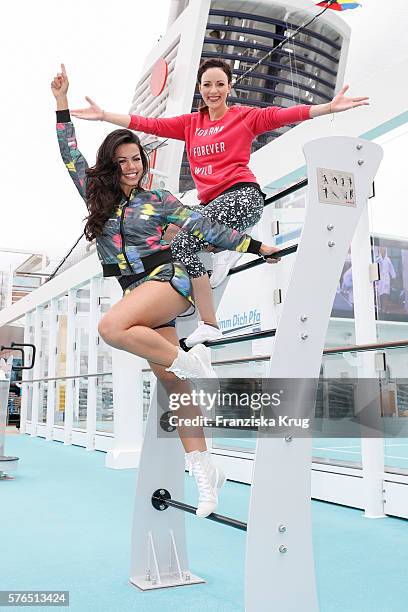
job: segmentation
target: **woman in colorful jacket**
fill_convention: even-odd
[[[315,105],[299,105],[288,108],[271,106],[264,108],[237,105],[227,106],[227,98],[232,88],[232,73],[229,64],[219,59],[209,59],[200,66],[197,79],[203,103],[199,112],[168,118],[146,118],[141,116],[116,114],[104,111],[88,97],[89,108],[72,111],[73,115],[82,119],[106,121],[130,129],[160,136],[185,141],[192,176],[196,185],[199,199],[204,206],[202,215],[242,231],[256,224],[261,217],[264,204],[263,195],[254,175],[248,167],[252,141],[257,135],[286,125],[368,104],[366,97],[350,98],[345,96],[348,86],[343,87],[330,103]],[[196,253],[206,247],[205,239],[181,232],[172,241],[172,249],[177,259],[183,262],[192,279],[195,296],[202,323],[186,340],[187,346],[221,337],[213,304],[208,276]],[[210,282],[213,287],[223,281],[228,272],[228,263],[221,253],[217,258],[222,260],[214,268]]]
[[[152,370],[168,389],[178,379],[216,377],[211,365],[210,350],[202,344],[197,344],[187,353],[179,348],[173,320],[194,304],[190,278],[183,264],[173,257],[169,244],[161,240],[165,224],[172,223],[202,240],[221,248],[270,256],[279,249],[264,245],[245,234],[209,219],[197,211],[183,205],[166,190],[147,191],[140,187],[148,170],[148,159],[136,135],[128,129],[116,130],[107,136],[98,150],[96,164],[91,169],[77,147],[74,127],[70,119],[67,96],[69,84],[64,65],[62,71],[52,81],[51,88],[57,104],[57,137],[62,158],[77,189],[85,201],[89,212],[85,229],[87,240],[96,239],[97,252],[102,265],[104,276],[116,276],[124,292],[124,297],[102,317],[98,329],[104,341],[116,348],[130,352],[148,360]],[[225,479],[221,471],[214,466],[208,453],[203,428],[195,428],[193,432],[179,429],[187,460],[196,479],[199,491],[198,516],[206,516],[216,509],[218,492]],[[189,407],[189,416],[196,416],[197,412],[193,407]],[[189,391],[179,382],[178,392]]]

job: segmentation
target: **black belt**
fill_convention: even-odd
[[[123,288],[122,282],[127,283],[127,286],[132,283],[143,278],[155,268],[158,266],[172,261],[172,257],[171,248],[166,249],[149,255],[140,259],[145,269],[144,271],[138,274],[123,274],[123,273],[118,264],[102,264],[103,274],[104,277],[113,277],[111,276],[119,277],[118,280]],[[130,279],[132,279],[130,283]]]

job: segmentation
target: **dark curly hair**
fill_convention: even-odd
[[[143,174],[138,185],[139,189],[149,169],[149,163],[147,154],[141,145],[138,136],[128,129],[119,129],[110,133],[104,140],[98,150],[95,166],[87,169],[86,201],[89,214],[86,218],[86,223],[84,231],[87,240],[91,241],[102,234],[105,223],[114,212],[123,194],[120,184],[120,180],[122,173],[119,163],[114,161],[115,151],[119,145],[133,143],[138,145],[143,167]]]
[[[204,61],[200,66],[197,75],[197,83],[201,85],[201,80],[203,75],[208,69],[215,68],[220,68],[226,75],[228,80],[228,84],[231,84],[232,80],[232,72],[231,68],[229,64],[223,60],[214,58],[214,59],[211,58]],[[199,107],[199,111],[206,112],[208,109],[207,105],[202,101]]]

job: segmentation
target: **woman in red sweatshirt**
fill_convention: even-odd
[[[230,66],[221,59],[209,59],[202,64],[198,72],[198,82],[203,104],[201,111],[170,118],[148,118],[140,116],[115,114],[103,110],[88,97],[89,108],[71,111],[72,116],[89,120],[101,120],[134,130],[169,138],[185,141],[192,176],[196,185],[200,202],[205,207],[202,213],[213,221],[217,221],[241,231],[245,230],[258,222],[262,215],[264,199],[256,178],[248,167],[253,139],[258,135],[285,125],[299,122],[322,115],[346,110],[368,104],[366,97],[353,98],[344,96],[349,86],[344,87],[330,103],[317,105],[299,105],[288,108],[271,106],[264,108],[237,105],[227,106],[227,98],[231,91],[232,75]],[[217,322],[208,276],[197,254],[207,246],[203,237],[190,235],[180,232],[173,240],[171,246],[174,256],[184,264],[192,280],[196,304],[201,317],[201,325],[185,340],[188,346],[222,337]]]

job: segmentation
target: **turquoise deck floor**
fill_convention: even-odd
[[[104,467],[105,454],[22,435],[7,435],[6,454],[21,457],[15,481],[0,481],[0,590],[70,590],[70,610],[77,612],[128,612],[243,612],[245,533],[186,515],[191,571],[207,579],[207,584],[142,593],[128,583],[131,518],[134,496],[136,470],[109,470]],[[408,521],[394,518],[371,520],[363,518],[361,511],[315,501],[313,505],[313,537],[321,612],[406,612],[408,605]],[[250,486],[229,482],[223,492],[218,512],[246,521]],[[186,475],[186,495],[188,503],[195,503],[194,483]],[[292,586],[296,590],[296,576]],[[13,610],[28,609],[18,606]]]

